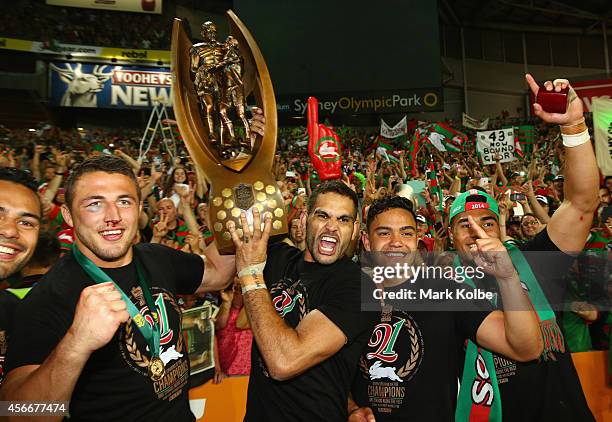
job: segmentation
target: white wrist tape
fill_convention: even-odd
[[[561,134],[563,141],[563,145],[566,147],[575,147],[584,144],[590,140],[588,129],[582,132],[574,135],[569,135]]]
[[[251,276],[262,274],[265,266],[266,265],[266,261],[263,262],[258,264],[256,264],[250,265],[244,268],[238,273],[238,277],[248,276],[249,275],[253,275]]]
[[[251,284],[241,288],[242,293],[243,295],[250,291],[260,289],[265,289],[268,287],[264,284]]]

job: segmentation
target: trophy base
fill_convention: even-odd
[[[284,201],[281,193],[277,186],[272,174],[264,178],[262,174],[259,179],[251,183],[241,182],[233,186],[230,181],[224,186],[212,185],[209,206],[209,221],[213,222],[213,231],[218,250],[222,255],[233,254],[235,250],[228,228],[228,223],[232,220],[237,228],[238,237],[243,237],[243,230],[240,218],[242,211],[246,213],[248,223],[252,228],[253,220],[253,212],[256,208],[260,213],[262,224],[265,213],[269,212],[272,217],[272,227],[270,235],[274,236],[287,233],[286,211]]]

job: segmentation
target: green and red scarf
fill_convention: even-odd
[[[455,416],[457,422],[467,421],[472,422],[498,422],[502,420],[502,405],[492,352],[468,340],[461,384]],[[565,351],[563,335],[556,321],[556,317],[547,300],[527,260],[519,249],[511,245],[506,245],[509,254],[514,266],[517,270],[521,281],[526,287],[529,298],[537,312],[544,344],[544,350],[540,357],[540,361],[555,360],[554,353],[561,353]],[[471,278],[465,276],[465,283],[475,289],[475,284]],[[461,265],[458,255],[454,262],[455,268]]]

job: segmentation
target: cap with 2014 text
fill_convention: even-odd
[[[498,204],[492,196],[483,191],[475,189],[471,189],[458,195],[452,204],[450,210],[450,218],[451,222],[456,215],[466,211],[481,209],[488,209],[494,213],[499,218],[499,211]]]

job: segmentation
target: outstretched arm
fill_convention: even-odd
[[[544,89],[548,91],[557,91],[569,87],[569,94],[570,100],[565,114],[549,113],[544,111],[538,103],[534,104],[534,113],[547,123],[559,124],[564,138],[565,161],[564,172],[565,179],[564,188],[564,201],[550,219],[547,229],[550,238],[559,249],[567,253],[576,253],[582,250],[587,239],[592,222],[594,212],[598,204],[599,174],[595,156],[583,115],[583,106],[582,102],[565,79],[558,79],[553,82],[549,81],[544,83]],[[526,79],[532,92],[536,95],[540,88],[531,75],[527,74]]]

